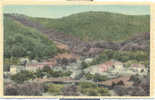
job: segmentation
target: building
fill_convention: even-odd
[[[142,64],[131,64],[129,68],[129,70],[130,70],[135,73],[138,74],[142,75],[146,75],[147,73],[147,68]]]
[[[93,74],[97,73],[102,75],[103,74],[106,72],[108,72],[119,73],[122,69],[123,71],[123,64],[120,62],[115,60],[111,60],[106,62],[105,62],[102,64],[94,65],[87,68],[85,70],[86,74],[88,72],[92,74]]]
[[[21,70],[25,70],[25,67],[20,65],[11,65],[10,68],[10,72],[8,72],[12,75],[17,73],[21,71]]]

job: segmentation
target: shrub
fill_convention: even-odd
[[[89,72],[86,74],[85,75],[86,79],[91,80],[95,79],[94,78],[94,75],[89,73]]]
[[[56,84],[49,84],[48,87],[48,92],[54,95],[60,95],[62,91],[62,90],[64,87],[64,85]]]
[[[64,76],[69,76],[73,73],[70,71],[66,71],[68,72],[65,72],[61,75]]]
[[[81,88],[96,88],[97,86],[98,85],[88,82],[80,82],[79,85]]]
[[[105,88],[98,88],[98,92],[99,92],[101,96],[110,96],[109,90]]]
[[[95,82],[99,81],[103,81],[107,80],[107,76],[102,75],[98,74],[95,74],[94,79],[94,81],[97,81]]]
[[[28,80],[33,79],[35,78],[34,73],[27,71],[22,71],[16,74],[11,76],[11,79],[17,83],[23,83],[23,82]]]
[[[93,89],[94,88],[89,88],[87,89],[86,90],[86,94],[89,96],[98,96],[99,95],[98,91]]]
[[[36,77],[39,78],[43,78],[45,75],[42,70],[38,69],[35,73]]]
[[[48,72],[52,69],[47,65],[45,65],[42,70],[44,72],[50,73]]]
[[[86,68],[89,67],[89,63],[88,65],[87,63],[83,61],[81,64],[83,70],[84,69]]]

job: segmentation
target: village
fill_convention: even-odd
[[[32,17],[26,14],[6,13],[4,15],[4,25],[5,37],[3,73],[4,81],[4,95],[11,96],[19,95],[20,96],[149,96],[150,94],[150,45],[149,47],[150,39],[149,15],[145,16],[126,15],[117,13],[108,12],[98,11],[90,11],[75,13],[59,18],[46,18]]]
[[[136,81],[138,80],[142,80],[144,77],[148,76],[149,70],[144,64],[134,61],[129,61],[125,62],[125,63],[114,59],[110,59],[99,63],[95,63],[98,56],[94,56],[94,55],[98,55],[98,53],[103,52],[101,48],[96,48],[101,50],[97,50],[91,47],[87,50],[90,51],[88,55],[91,54],[91,56],[81,56],[73,52],[69,52],[70,50],[68,46],[61,43],[55,41],[57,47],[62,52],[51,58],[39,60],[35,59],[30,59],[26,57],[23,57],[18,59],[18,63],[10,65],[10,67],[8,71],[4,71],[4,80],[7,84],[18,83],[27,84],[24,82],[37,83],[45,85],[48,85],[49,89],[48,91],[42,92],[41,95],[61,95],[62,87],[71,86],[78,88],[79,83],[80,84],[87,84],[86,87],[90,85],[89,89],[93,87],[89,84],[95,84],[98,88],[105,89],[110,92],[106,92],[100,95],[120,95],[118,91],[120,87],[115,89],[114,87],[122,85],[124,89],[125,88],[130,88],[134,86]],[[53,90],[50,90],[53,86],[57,88],[57,84],[59,89],[57,92]],[[77,94],[74,90],[74,92],[73,91],[69,94],[64,94],[66,95],[70,95],[75,92],[76,95],[85,95],[85,93],[83,94],[84,93]],[[90,95],[88,90],[86,93],[86,95]],[[103,54],[103,58],[104,60],[104,56],[108,56]],[[54,91],[54,92],[49,93],[49,91]],[[85,90],[86,89],[82,90],[81,91],[81,92]],[[52,87],[49,85],[52,85],[53,83]],[[60,87],[59,86],[60,83]]]
[[[38,69],[42,69],[46,66],[50,67],[52,70],[57,71],[69,71],[73,73],[69,76],[69,77],[74,80],[75,79],[82,74],[82,72],[86,74],[89,73],[93,75],[97,74],[106,76],[108,79],[107,81],[115,79],[116,81],[117,77],[119,79],[122,77],[128,77],[134,75],[146,76],[148,73],[148,69],[142,64],[132,64],[128,67],[124,66],[126,65],[116,60],[113,60],[107,61],[101,64],[89,66],[89,67],[84,69],[82,68],[82,64],[83,62],[88,64],[92,62],[93,60],[93,58],[87,58],[83,61],[79,59],[78,60],[71,63],[67,65],[60,65],[58,64],[58,60],[54,59],[48,60],[49,61],[44,61],[40,62],[36,60],[31,60],[31,61],[27,58],[21,58],[20,60],[20,64],[16,65],[12,65],[10,66],[10,70],[9,72],[5,72],[6,75],[13,75],[25,70],[28,71],[36,72]],[[66,60],[74,59],[73,56],[72,56],[68,54],[62,54],[60,58],[58,59],[68,59]],[[88,80],[86,79],[82,77],[81,79]],[[56,57],[57,59],[59,58],[57,57]]]

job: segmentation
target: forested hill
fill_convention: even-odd
[[[127,40],[131,37],[135,36],[135,35],[150,31],[150,16],[148,15],[126,15],[114,13],[104,12],[97,12],[93,11],[95,12],[86,12],[75,14],[61,18],[57,19],[50,19],[38,18],[36,18],[32,20],[36,20],[42,23],[45,27],[54,29],[58,31],[58,32],[62,32],[66,34],[70,34],[74,36],[78,37],[83,40],[102,40],[118,42],[122,41]]]
[[[113,42],[115,43],[120,42],[122,43],[129,40],[134,37],[137,36],[141,35],[146,32],[150,33],[150,16],[148,15],[126,15],[114,13],[104,12],[99,12],[95,11],[93,12],[84,12],[60,18],[55,19],[49,18],[43,18],[31,17],[23,15],[17,14],[4,14],[4,36],[5,34],[4,41],[5,45],[4,50],[5,48],[4,56],[7,57],[12,57],[10,56],[17,57],[29,56],[32,58],[50,57],[54,56],[57,52],[58,51],[55,45],[52,41],[52,40],[56,39],[62,41],[66,43],[69,43],[69,46],[76,46],[80,45],[85,42],[88,43],[93,40],[96,41],[100,40],[109,42]],[[80,47],[75,47],[78,48],[82,48]]]
[[[23,57],[27,56],[31,58],[35,58],[50,57],[54,56],[57,52],[57,49],[54,43],[50,40],[46,36],[42,34],[38,31],[30,27],[27,27],[20,23],[6,16],[4,18],[4,51],[4,55],[6,58],[15,57]]]

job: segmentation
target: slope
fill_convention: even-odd
[[[57,49],[54,43],[50,40],[44,35],[39,32],[39,31],[34,29],[34,28],[24,26],[24,25],[6,16],[4,16],[4,50],[4,55],[6,58],[15,57],[23,57],[27,56],[31,58],[41,58],[52,57],[57,54]]]
[[[114,13],[104,12],[84,12],[82,13],[74,14],[69,16],[57,19],[46,19],[42,18],[38,19],[34,19],[45,25],[47,28],[51,28],[57,30],[57,32],[63,32],[63,33],[72,35],[78,37],[82,40],[88,41],[91,40],[103,40],[108,41],[119,42],[127,40],[132,37],[143,32],[148,32],[150,31],[149,26],[150,28],[150,20],[149,15],[126,15]]]

